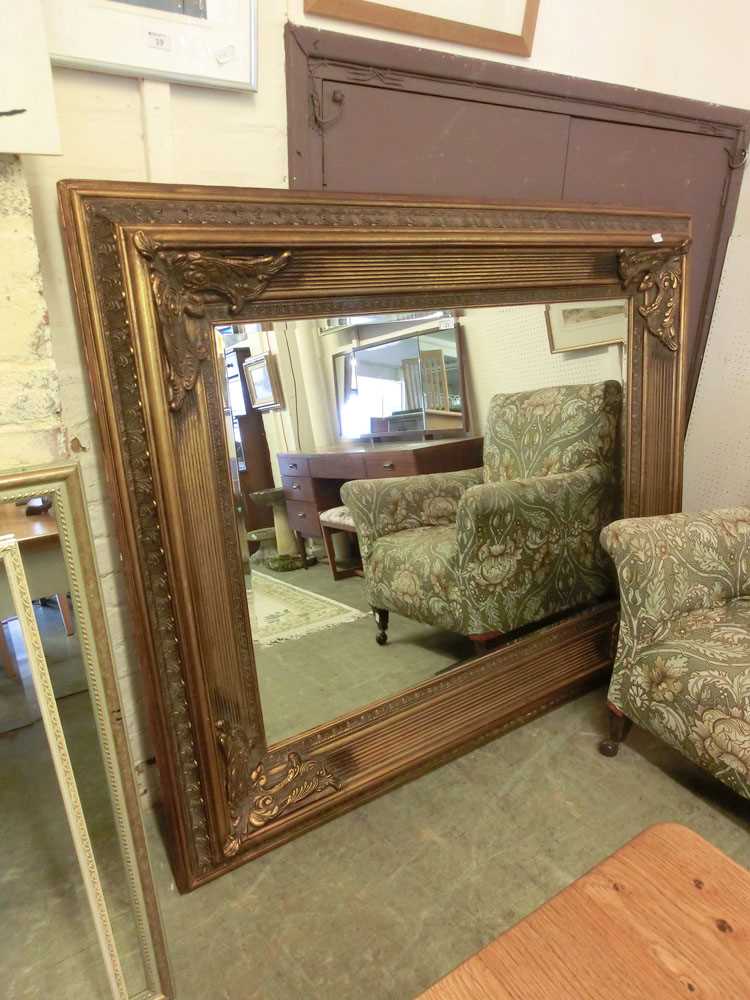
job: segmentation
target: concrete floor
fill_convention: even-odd
[[[750,868],[750,806],[644,732],[632,732],[618,759],[605,759],[595,749],[604,729],[604,689],[568,704],[184,897],[177,895],[154,824],[150,821],[153,861],[180,1000],[307,1000],[311,998],[409,1000],[651,823],[681,821]]]
[[[0,844],[3,850],[0,871],[0,912],[3,918],[0,939],[0,995],[8,1000],[54,997],[59,1000],[107,997],[107,983],[68,825],[38,711],[18,625],[14,621],[9,631],[17,653],[20,681],[5,679],[0,686],[0,707],[13,706],[15,717],[0,710],[0,720],[19,727],[0,734]],[[145,986],[129,902],[128,885],[120,857],[114,821],[77,636],[66,637],[58,610],[36,607],[36,615],[74,772],[126,977],[136,993]]]
[[[750,806],[644,732],[632,732],[618,759],[601,758],[595,747],[605,728],[603,688],[580,698],[184,897],[176,893],[153,813],[146,816],[153,861],[179,1000],[355,1000],[408,1000],[650,824],[667,820],[685,823],[744,865],[750,867]],[[99,958],[37,723],[0,739],[0,841],[4,849],[0,875],[2,995],[9,998],[103,998]],[[118,880],[117,849],[92,734],[86,693],[63,698],[60,704],[101,869],[110,885],[113,917],[128,969],[135,967],[124,886]]]
[[[375,642],[376,628],[371,616],[313,633],[303,638],[255,648],[255,658],[268,743],[275,743],[420,683],[473,655],[473,646],[464,637],[428,626],[393,613],[390,617],[388,645],[381,647]],[[364,580],[357,576],[335,581],[326,562],[306,569],[277,574],[263,566],[263,574],[366,612],[370,610]]]

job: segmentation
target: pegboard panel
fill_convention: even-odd
[[[684,509],[690,511],[734,505],[750,505],[750,449],[748,442],[750,423],[750,283],[747,276],[750,269],[750,236],[735,236],[730,241],[686,439],[683,502]]]
[[[544,305],[527,305],[468,310],[462,319],[465,360],[473,433],[483,433],[490,400],[498,392],[513,392],[558,385],[587,384],[613,378],[623,383],[623,347],[616,345],[553,354],[550,350]]]

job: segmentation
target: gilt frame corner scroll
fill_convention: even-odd
[[[602,679],[611,663],[609,636],[617,614],[614,600],[578,613],[394,696],[275,745],[265,741],[224,442],[220,374],[209,345],[211,326],[231,316],[250,321],[405,310],[628,297],[630,331],[624,507],[626,515],[669,513],[680,506],[684,396],[683,331],[690,220],[683,215],[594,207],[519,207],[386,197],[66,180],[59,187],[64,232],[78,310],[140,645],[176,880],[186,892]],[[455,266],[470,255],[471,268]]]

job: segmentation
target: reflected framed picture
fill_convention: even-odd
[[[76,68],[137,77],[154,78],[197,85],[248,91],[257,90],[257,0],[42,0],[50,56],[53,63]]]
[[[551,353],[560,353],[616,344],[624,343],[627,333],[628,306],[626,300],[601,300],[601,301],[558,303],[546,305],[546,320]]]
[[[281,384],[275,355],[270,352],[248,358],[243,364],[243,368],[251,404],[254,409],[264,411],[282,408],[284,404]]]

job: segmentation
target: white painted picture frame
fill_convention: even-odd
[[[257,91],[257,0],[206,0],[206,18],[168,12],[117,0],[43,0],[50,55],[53,64],[141,78],[153,78],[202,86],[245,91]]]

